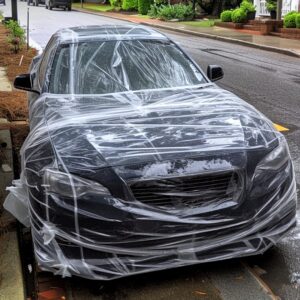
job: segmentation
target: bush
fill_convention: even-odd
[[[122,0],[109,0],[111,6],[115,8],[123,6],[122,5]]]
[[[25,42],[25,33],[24,29],[20,26],[18,22],[13,20],[9,20],[5,25],[8,30],[9,30],[8,41],[11,45],[15,53],[18,53],[22,47]]]
[[[297,13],[295,12],[291,12],[286,15],[285,15],[283,23],[284,23],[284,27],[287,28],[296,28],[296,19]]]
[[[154,5],[151,5],[149,10],[147,14],[149,14],[147,15],[151,17],[149,18],[157,18],[158,16],[158,12],[159,8],[156,4],[152,4]]]
[[[240,6],[240,9],[244,10],[246,13],[251,12],[255,12],[256,10],[255,6],[247,0],[243,0]]]
[[[181,4],[169,5],[163,5],[159,7],[157,13],[157,17],[161,19],[167,21],[165,20],[177,19],[181,21],[186,20],[190,20],[194,17],[194,13],[193,9],[191,5],[186,5],[179,3]]]
[[[232,11],[230,10],[226,10],[222,12],[220,16],[222,22],[231,22],[232,20]]]
[[[150,8],[150,6],[152,1],[150,0],[138,0],[138,12],[143,15],[146,15],[148,12]]]
[[[138,0],[124,0],[122,4],[122,9],[125,10],[130,11],[139,9],[138,8]]]
[[[296,20],[295,18],[296,22],[296,28],[300,28],[300,14],[299,12],[296,16]]]
[[[232,13],[232,21],[235,23],[242,23],[246,21],[247,19],[247,14],[243,9],[239,8],[237,9],[235,9]]]
[[[267,4],[266,7],[269,12],[273,11],[277,11],[277,1],[271,0],[267,0]]]

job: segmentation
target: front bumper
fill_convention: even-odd
[[[283,194],[273,194],[266,204],[249,219],[224,219],[209,225],[206,219],[178,218],[170,218],[167,212],[164,217],[153,214],[146,216],[130,205],[127,211],[127,218],[115,220],[118,225],[111,221],[110,235],[105,234],[103,230],[91,230],[83,219],[74,220],[80,228],[80,235],[76,234],[73,229],[62,228],[52,223],[44,223],[40,225],[38,221],[32,221],[32,231],[37,261],[41,269],[65,276],[76,275],[90,279],[101,280],[108,280],[140,273],[148,272],[195,264],[263,253],[270,247],[278,242],[296,223],[296,189],[295,180],[285,189]],[[104,225],[108,220],[112,221],[112,214],[104,209],[101,218],[89,215],[89,219],[96,223],[102,220]],[[116,202],[110,202],[111,207],[124,212],[124,204]],[[134,226],[127,219],[135,219]]]

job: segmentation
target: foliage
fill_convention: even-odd
[[[185,20],[189,20],[193,19],[194,15],[194,13],[193,9],[191,5],[186,5],[179,3],[181,4],[169,5],[164,5],[158,6],[155,4],[151,6],[148,15],[153,18],[157,18],[167,21],[165,20],[177,19],[181,21]]]
[[[15,53],[18,53],[22,47],[25,42],[25,33],[24,29],[20,26],[18,22],[13,20],[9,20],[5,25],[8,30],[9,30],[8,41],[9,43],[12,47]]]
[[[256,10],[255,6],[250,2],[247,0],[243,0],[240,6],[240,8],[246,12],[246,13],[251,12],[255,12]]]
[[[291,12],[287,14],[284,17],[284,21],[283,21],[285,29],[286,28],[296,28],[296,16],[299,14],[296,12]]]
[[[243,9],[239,8],[237,9],[235,9],[232,13],[232,21],[235,23],[242,23],[246,21],[247,19],[247,14]]]
[[[266,7],[269,12],[273,11],[277,11],[277,1],[275,0],[266,0],[267,2],[267,3]]]
[[[151,0],[138,0],[138,12],[143,15],[146,15],[148,12],[150,8],[150,6],[152,2]]]
[[[300,28],[300,14],[299,12],[296,16],[296,20],[295,18],[296,22],[296,28]]]
[[[109,0],[110,4],[113,8],[120,7],[122,6],[122,0]]]
[[[212,15],[219,16],[220,14],[223,10],[232,9],[236,8],[242,1],[242,0],[196,0],[197,4],[202,8],[200,9],[204,10],[207,14]]]
[[[226,10],[222,12],[220,16],[222,22],[231,22],[232,20],[232,10]]]
[[[149,14],[147,15],[151,17],[149,18],[156,18],[158,17],[158,13],[159,7],[158,5],[154,3],[153,5],[150,5],[150,8],[147,14]]]
[[[123,10],[130,11],[137,10],[138,8],[138,0],[123,0],[122,7]]]

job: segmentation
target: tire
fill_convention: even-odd
[[[49,5],[49,9],[52,10],[52,6]]]
[[[72,9],[70,5],[68,8],[68,11],[71,11]]]
[[[48,9],[48,7],[49,6],[45,5],[45,8]]]

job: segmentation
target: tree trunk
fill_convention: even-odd
[[[212,15],[215,16],[219,16],[223,9],[224,3],[226,1],[214,0],[213,0],[212,7]]]

